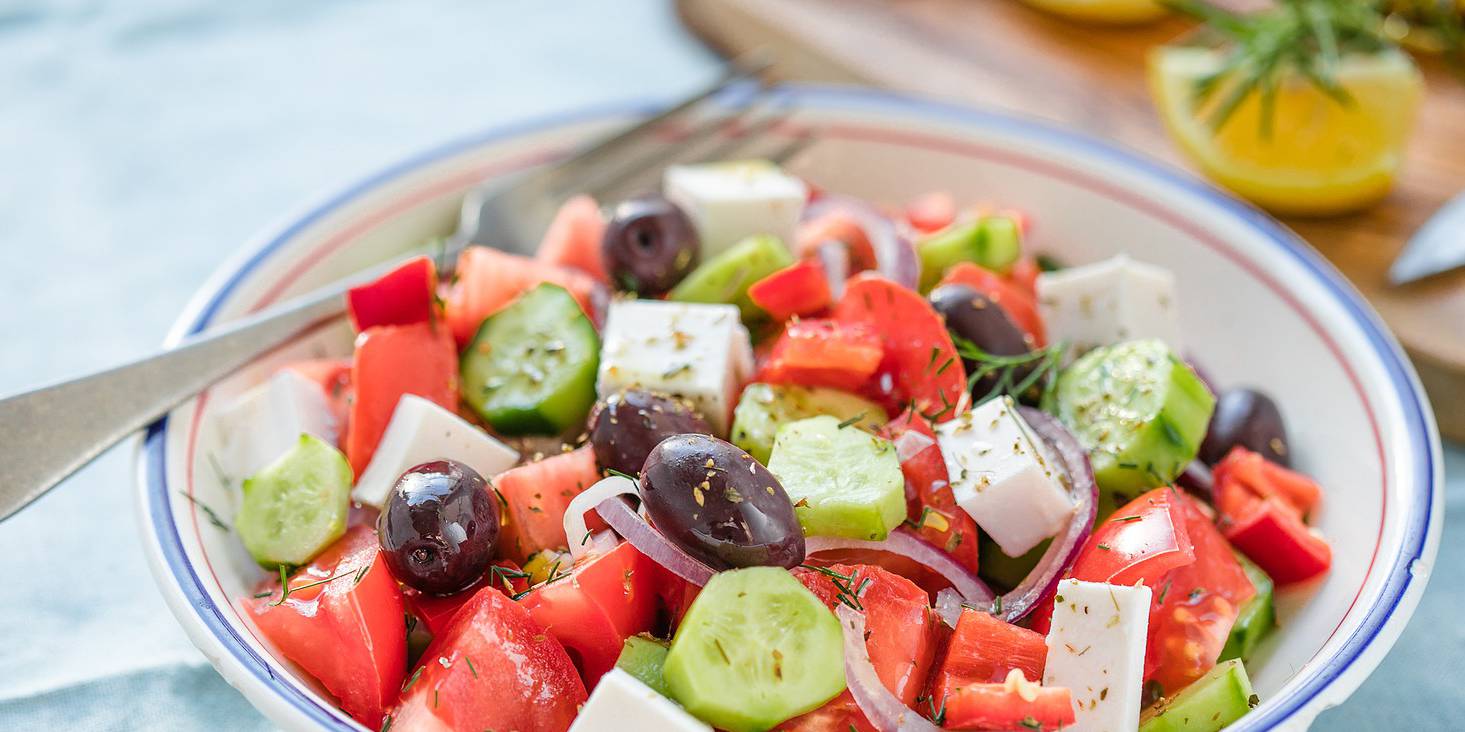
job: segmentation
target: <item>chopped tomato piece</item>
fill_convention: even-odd
[[[1011,683],[990,683],[960,687],[951,693],[944,701],[944,728],[956,730],[1058,730],[1075,724],[1075,714],[1069,689],[1061,687],[1044,687],[1033,685],[1024,693]]]
[[[872,244],[858,219],[847,211],[833,210],[827,213],[800,224],[796,235],[795,253],[802,259],[816,258],[819,246],[830,241],[845,245],[849,254],[851,273],[874,269],[879,265]]]
[[[393,729],[477,732],[487,729],[527,732],[563,732],[568,729],[588,695],[565,649],[518,604],[499,592],[486,589],[475,593],[455,618],[448,631],[431,642],[402,690],[402,701],[390,724]],[[380,718],[367,725],[372,728],[389,726]]]
[[[958,506],[950,486],[945,461],[935,440],[934,430],[925,418],[908,410],[887,424],[881,433],[893,442],[900,443],[903,435],[911,431],[929,440],[929,444],[912,454],[906,454],[901,461],[908,500],[908,519],[915,527],[916,534],[930,543],[945,550],[973,572],[979,571],[977,526],[969,514]],[[920,437],[906,438],[917,441]]]
[[[1214,666],[1243,605],[1255,595],[1255,588],[1234,556],[1232,548],[1194,498],[1182,495],[1178,501],[1185,516],[1186,530],[1194,550],[1195,562],[1172,571],[1153,600],[1146,657],[1146,678],[1153,678],[1167,694],[1172,694],[1199,678]]]
[[[924,233],[933,233],[950,225],[956,219],[957,207],[956,202],[951,193],[944,191],[936,191],[920,196],[906,205],[905,212],[906,220],[917,230]]]
[[[1035,302],[1037,297],[1036,292],[1036,282],[1041,270],[1035,258],[1031,255],[1022,255],[1014,264],[1008,276],[1009,281],[1018,287]]]
[[[857,601],[864,609],[867,625],[866,645],[871,662],[883,684],[908,705],[912,704],[924,686],[935,652],[934,636],[936,621],[930,608],[928,594],[909,580],[875,566],[834,564],[821,571],[798,567],[792,573],[831,609],[861,586],[867,585]],[[832,573],[852,579],[845,580],[826,573]]]
[[[942,319],[925,299],[914,291],[877,274],[863,273],[851,278],[833,313],[834,319],[846,324],[863,324],[879,335],[884,347],[882,362],[866,385],[866,392],[883,403],[891,413],[902,411],[911,403],[922,413],[939,422],[947,421],[965,409],[968,399],[965,370]]]
[[[1017,326],[1032,338],[1032,345],[1036,348],[1046,345],[1045,329],[1037,308],[1036,299],[1021,286],[975,264],[968,262],[960,262],[948,268],[939,285],[952,284],[965,284],[986,295],[1006,312]]]
[[[1027,679],[1041,679],[1045,667],[1047,650],[1045,637],[1041,634],[1003,621],[985,612],[963,609],[943,658],[933,673],[929,696],[934,700],[949,699],[959,688],[1004,681],[1013,669],[1019,669]]]
[[[532,590],[520,601],[535,620],[562,643],[576,661],[588,688],[593,688],[600,678],[614,666],[626,637],[653,629],[657,616],[657,594],[658,566],[627,542],[623,542],[610,552],[580,560],[562,579],[554,579]]]
[[[791,321],[777,341],[756,380],[771,383],[789,383],[804,386],[823,386],[850,391],[857,390],[869,380],[880,364],[884,351],[880,337],[866,326],[823,319]]]
[[[417,256],[371,282],[351,288],[347,293],[348,314],[357,332],[376,326],[391,325],[406,325],[429,322],[435,316],[436,304],[437,275],[435,264],[428,256]]]
[[[483,320],[509,304],[521,294],[543,282],[557,284],[567,289],[592,320],[597,316],[594,301],[602,286],[592,277],[579,271],[480,246],[468,246],[459,256],[453,283],[448,287],[445,299],[445,318],[459,347],[466,345],[477,331]]]
[[[440,596],[422,592],[410,587],[404,587],[403,591],[408,610],[422,621],[430,634],[436,637],[447,629],[457,612],[478,590],[491,587],[511,597],[527,589],[526,575],[517,564],[509,560],[500,559],[493,562],[488,572],[468,587],[452,595]]]
[[[587,446],[569,452],[551,456],[538,461],[515,467],[495,477],[490,481],[502,502],[503,522],[497,544],[498,554],[523,564],[530,555],[545,549],[566,549],[569,540],[564,534],[563,524],[565,511],[573,498],[599,480],[601,476],[591,447]],[[587,523],[592,531],[606,527],[597,514],[587,515]]]
[[[347,426],[345,451],[355,476],[360,476],[370,460],[403,394],[414,394],[430,400],[451,411],[455,411],[458,403],[458,371],[457,352],[449,334],[441,325],[423,322],[409,325],[375,326],[357,336],[351,382],[355,391]]]
[[[340,435],[340,441],[344,443],[350,409],[354,394],[351,378],[353,360],[349,358],[324,358],[293,362],[281,368],[292,371],[320,385],[325,394]]]
[[[602,283],[609,282],[602,255],[602,242],[606,225],[597,202],[589,195],[577,195],[563,204],[550,224],[537,250],[536,259],[541,262],[574,269],[586,273]]]
[[[288,581],[292,591],[283,600],[277,586],[269,595],[243,600],[243,610],[278,651],[320,682],[339,702],[346,712],[363,724],[374,728],[395,699],[403,679],[407,660],[403,597],[381,556],[375,530],[356,526]]]
[[[816,709],[783,722],[775,728],[779,732],[846,732],[850,730],[857,732],[878,732],[868,719],[855,701],[851,693],[847,690]]]
[[[748,295],[753,302],[765,311],[775,320],[781,322],[792,316],[804,316],[816,313],[828,307],[833,302],[828,280],[823,268],[817,260],[806,259],[772,273],[752,284],[748,290]]]
[[[1230,522],[1224,533],[1227,539],[1262,568],[1279,586],[1308,580],[1327,572],[1331,565],[1331,549],[1327,541],[1312,531],[1291,510],[1289,505],[1276,498],[1269,498],[1253,504],[1248,511]]]

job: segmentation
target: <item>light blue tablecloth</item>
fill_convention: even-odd
[[[312,195],[438,141],[507,120],[630,96],[663,95],[689,88],[709,73],[715,59],[679,28],[667,4],[645,0],[482,0],[473,3],[265,0],[234,2],[187,0],[0,0],[0,323],[0,394],[79,374],[150,352],[198,283],[249,235]],[[265,721],[225,684],[189,644],[160,600],[144,564],[132,510],[131,448],[113,450],[26,513],[0,526],[0,728],[5,729],[267,729]],[[1426,600],[1396,650],[1352,702],[1323,719],[1328,729],[1437,728],[1465,717],[1465,697],[1454,683],[1465,633],[1458,610],[1465,595],[1465,545],[1445,544]],[[1465,451],[1452,450],[1451,474],[1465,478]],[[1465,481],[1455,479],[1452,499],[1465,502]],[[1464,504],[1451,507],[1448,524],[1465,518]]]

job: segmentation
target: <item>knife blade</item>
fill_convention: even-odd
[[[1439,209],[1412,237],[1401,254],[1395,260],[1389,270],[1389,281],[1395,285],[1402,285],[1457,268],[1465,265],[1465,192],[1458,195]]]

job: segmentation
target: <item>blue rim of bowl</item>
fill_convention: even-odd
[[[863,89],[789,85],[775,90],[786,101],[826,107],[902,113],[915,111],[940,120],[1028,137],[1044,144],[1076,149],[1180,188],[1239,219],[1306,268],[1348,312],[1385,367],[1403,410],[1416,468],[1404,537],[1404,547],[1379,591],[1368,600],[1371,610],[1338,652],[1301,685],[1261,714],[1244,717],[1237,729],[1265,729],[1289,718],[1335,681],[1368,649],[1398,608],[1414,578],[1409,567],[1427,551],[1435,493],[1435,468],[1439,460],[1420,388],[1402,352],[1360,295],[1328,264],[1295,235],[1261,211],[1185,173],[1103,141],[1037,121],[979,109],[881,91]],[[652,102],[628,102],[594,107],[498,127],[435,147],[377,172],[325,199],[261,244],[195,300],[196,305],[181,317],[168,345],[205,330],[235,288],[276,251],[305,228],[354,199],[394,179],[480,146],[538,131],[606,118],[649,114],[664,105]],[[195,613],[230,654],[256,678],[312,720],[327,725],[350,724],[350,718],[294,683],[281,679],[225,619],[223,610],[210,598],[193,566],[187,560],[177,527],[172,520],[165,472],[167,416],[147,427],[142,450],[142,477],[148,512],[164,560]]]

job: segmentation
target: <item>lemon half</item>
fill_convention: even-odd
[[[1156,19],[1166,14],[1166,9],[1155,0],[1024,0],[1030,5],[1052,13],[1087,22],[1114,24],[1127,24],[1144,22]]]
[[[1270,135],[1263,132],[1261,95],[1252,92],[1217,132],[1209,126],[1210,114],[1226,95],[1225,82],[1199,109],[1193,105],[1195,80],[1219,70],[1223,57],[1218,51],[1189,47],[1159,47],[1149,57],[1150,86],[1157,108],[1171,135],[1188,156],[1212,179],[1264,207],[1283,214],[1324,215],[1350,211],[1375,202],[1388,193],[1398,172],[1423,91],[1423,79],[1408,56],[1397,51],[1346,57],[1339,65],[1336,78],[1352,100],[1342,104],[1299,76],[1285,79],[1276,91]]]

